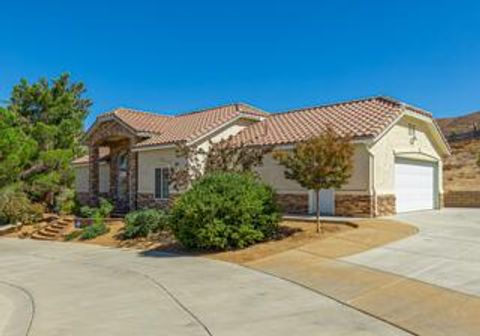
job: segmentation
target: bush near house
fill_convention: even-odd
[[[18,222],[25,224],[31,224],[41,220],[44,209],[40,204],[35,204],[30,201],[25,193],[17,189],[15,185],[10,185],[10,186],[0,189],[0,225],[11,224],[15,224]]]
[[[83,240],[90,240],[107,233],[109,229],[105,223],[104,218],[100,216],[100,212],[96,212],[93,219],[93,224],[88,226],[83,229],[81,234],[80,235],[80,239]]]
[[[153,233],[154,233],[166,230],[169,228],[169,217],[166,212],[152,209],[147,210],[140,210],[131,212],[125,216],[125,228],[122,235],[123,239],[131,239],[141,237],[146,237]]]
[[[281,216],[275,199],[275,195],[271,187],[258,181],[252,174],[245,174],[221,172],[217,172],[205,176],[194,182],[191,189],[182,194],[178,200],[173,204],[171,211],[171,227],[175,236],[185,247],[196,249],[218,250],[242,248],[270,238],[276,233]]]
[[[108,200],[101,198],[100,197],[99,203],[99,207],[97,208],[93,207],[85,206],[80,207],[78,215],[83,218],[93,218],[97,215],[102,218],[108,218],[111,214],[114,208],[114,207]]]

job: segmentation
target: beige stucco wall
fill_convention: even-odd
[[[374,156],[374,184],[377,194],[395,194],[395,157],[434,162],[438,165],[437,184],[440,192],[443,192],[442,185],[442,162],[440,152],[438,147],[434,145],[433,139],[425,123],[418,119],[406,116],[394,126],[376,143],[372,146],[371,151]],[[416,140],[413,140],[409,133],[409,124],[415,125],[416,131]]]
[[[78,192],[89,192],[89,169],[88,165],[74,165],[75,177],[75,190]],[[99,176],[99,191],[102,193],[108,193],[109,191],[110,180],[109,173],[109,167],[107,163],[101,163],[99,169],[100,169]]]
[[[168,148],[164,149],[142,151],[138,152],[138,193],[149,193],[151,194],[155,192],[155,169],[168,167],[174,167],[177,162],[180,164],[184,161],[176,156],[175,148]]]
[[[263,180],[275,188],[278,193],[306,193],[307,191],[294,181],[285,178],[284,173],[284,168],[273,159],[271,154],[267,154],[264,159],[262,167],[257,168],[257,170]],[[369,157],[365,145],[356,143],[353,160],[354,162],[352,176],[348,182],[338,191],[352,193],[367,193],[369,188]]]
[[[172,167],[176,164],[183,165],[185,160],[176,156],[175,148],[164,148],[166,149],[161,149],[141,151],[138,152],[138,169],[139,173],[138,178],[138,193],[149,193],[151,194],[155,192],[155,168]],[[209,146],[209,141],[216,142],[236,134],[247,126],[253,122],[251,121],[240,119],[224,127],[211,134],[199,142],[198,146],[204,150],[208,150]],[[169,191],[174,194],[175,190],[172,189]]]

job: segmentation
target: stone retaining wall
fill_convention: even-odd
[[[445,207],[480,207],[480,191],[449,191],[444,193],[444,203]]]

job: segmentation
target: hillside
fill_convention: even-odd
[[[480,190],[480,169],[477,165],[478,156],[480,152],[480,138],[469,138],[462,140],[450,140],[450,143],[452,155],[444,161],[444,187],[445,191],[476,191]],[[444,134],[448,137],[454,134],[467,134],[472,133],[476,124],[477,130],[480,129],[480,112],[476,112],[467,115],[453,118],[448,118],[436,119]]]
[[[458,117],[448,118],[442,118],[436,119],[439,125],[443,132],[447,137],[453,133],[457,134],[462,133],[466,133],[474,131],[474,126],[477,125],[477,129],[480,129],[480,111]]]

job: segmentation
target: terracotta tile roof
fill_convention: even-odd
[[[99,150],[99,159],[100,161],[107,160],[109,157],[110,151],[109,147],[100,147]],[[85,164],[89,162],[89,156],[88,154],[84,156],[83,156],[72,161],[72,164]]]
[[[163,129],[160,133],[153,136],[138,144],[136,147],[140,147],[173,143],[183,141],[189,142],[195,140],[235,118],[241,115],[248,115],[256,117],[268,117],[267,113],[243,104],[233,104],[205,110],[198,111],[180,115],[170,119],[165,125]]]
[[[409,106],[390,98],[384,97],[374,97],[364,99],[314,107],[273,114],[268,118],[243,130],[231,140],[235,143],[242,143],[256,145],[269,145],[288,144],[304,140],[321,133],[329,125],[340,135],[351,136],[355,139],[370,138],[376,137],[397,119],[401,115],[404,108],[426,116],[431,117],[428,112]]]
[[[149,112],[146,112],[123,108],[119,108],[109,113],[114,115],[120,119],[134,130],[137,132],[146,132],[157,133],[162,132],[168,122],[175,117],[157,114]],[[101,116],[107,116],[110,114],[107,113]]]

